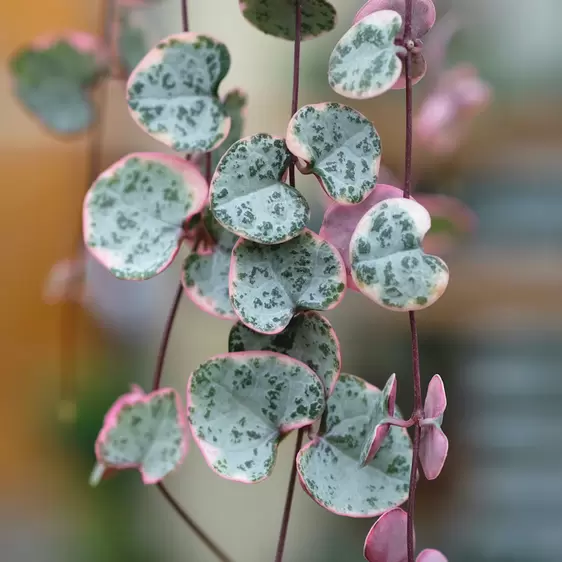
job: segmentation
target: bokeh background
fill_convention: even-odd
[[[440,547],[452,562],[558,562],[562,561],[562,257],[559,249],[562,238],[562,69],[559,0],[458,0],[437,3],[439,16],[453,6],[465,28],[449,50],[449,62],[471,60],[494,89],[494,101],[455,155],[438,158],[417,150],[416,167],[420,190],[453,194],[467,203],[480,219],[477,231],[448,257],[452,282],[442,300],[419,316],[424,387],[435,372],[443,375],[450,401],[444,425],[451,442],[450,456],[440,479],[420,486],[417,516],[418,547]],[[132,381],[147,386],[153,368],[158,340],[179,274],[180,260],[162,276],[141,284],[118,282],[92,263],[86,280],[87,298],[74,307],[80,321],[71,335],[61,333],[62,305],[46,306],[41,295],[52,264],[73,254],[83,195],[88,183],[89,136],[64,141],[48,135],[13,99],[6,64],[11,52],[41,33],[71,29],[99,32],[100,0],[22,0],[3,2],[0,11],[0,167],[2,171],[0,333],[3,390],[0,394],[0,561],[5,562],[210,561],[214,560],[152,488],[143,488],[136,474],[122,474],[92,490],[87,481],[93,462],[93,443],[107,407]],[[185,506],[237,561],[261,562],[273,559],[294,441],[285,440],[272,478],[253,488],[220,480],[206,466],[194,445],[184,465],[166,481]],[[243,21],[235,0],[190,0],[191,28],[223,39],[231,51],[233,64],[223,88],[242,86],[249,94],[247,132],[283,134],[290,112],[292,45],[263,35]],[[411,408],[410,355],[407,317],[385,311],[350,293],[342,305],[328,315],[342,340],[344,369],[380,385],[395,371],[399,379],[399,404],[405,413]],[[321,509],[297,488],[286,557],[287,562],[360,562],[363,539],[372,522],[339,518]],[[164,380],[183,394],[189,373],[208,356],[225,351],[230,324],[208,317],[184,298],[171,342]],[[303,45],[301,104],[338,99],[326,82],[327,57],[349,24],[361,0],[332,0],[340,15],[337,31]],[[103,167],[134,150],[166,150],[141,132],[128,116],[120,80],[109,83],[109,103],[103,115]],[[404,130],[403,91],[353,105],[373,120],[383,140],[384,162],[399,178],[402,171]],[[77,345],[78,415],[75,425],[57,422],[60,361],[72,341]],[[179,0],[166,0],[140,14],[151,43],[181,28]],[[320,227],[323,195],[312,178],[297,180],[313,206],[313,228]],[[417,103],[425,93],[423,82],[414,89]]]

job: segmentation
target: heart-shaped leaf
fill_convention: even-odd
[[[419,554],[417,558],[417,562],[448,562],[447,558],[440,552],[436,550],[432,549],[425,549]]]
[[[390,310],[405,311],[419,310],[429,307],[442,295],[448,285],[449,273],[446,264],[438,257],[425,254],[422,249],[423,238],[431,225],[430,215],[424,207],[412,200],[403,198],[386,200],[372,207],[359,222],[350,242],[350,253],[352,276],[360,291],[381,306]]]
[[[411,37],[413,41],[423,38],[434,25],[436,20],[436,10],[432,0],[413,0],[412,34]],[[383,10],[391,10],[397,12],[404,22],[406,10],[405,0],[368,0],[364,6],[357,13],[354,20],[354,25],[371,14]],[[414,52],[411,56],[412,64],[412,83],[415,84],[421,80],[425,74],[427,69],[427,64],[423,54]],[[393,88],[398,89],[405,88],[406,84],[405,75],[405,69],[402,68],[401,76],[398,81],[394,84]],[[402,41],[404,34],[404,25],[400,31],[395,38]]]
[[[389,418],[394,416],[397,386],[396,376],[394,373],[389,379],[383,390],[381,399],[375,404],[375,408],[371,414],[371,418],[367,433],[360,455],[360,465],[363,467],[372,461],[388,434],[390,428],[390,424],[384,422]]]
[[[83,226],[85,243],[92,254],[119,279],[143,280],[154,276],[161,272],[170,264],[177,253],[182,235],[182,225],[193,215],[202,210],[207,198],[207,185],[196,166],[178,157],[152,153],[135,153],[121,159],[100,175],[87,193],[84,203]]]
[[[357,205],[343,205],[336,203],[333,204],[326,210],[320,232],[320,236],[334,245],[340,253],[346,265],[348,287],[354,290],[358,290],[352,277],[349,253],[349,246],[353,233],[356,228],[358,223],[368,210],[381,201],[391,198],[403,197],[403,191],[395,187],[388,185],[379,184],[363,202]]]
[[[63,134],[74,134],[88,129],[95,119],[95,111],[89,92],[75,83],[60,79],[45,79],[39,84],[35,86],[18,83],[16,87],[16,94],[25,107],[35,115],[44,126],[56,133]]]
[[[239,238],[227,231],[215,219],[207,209],[203,214],[205,227],[215,242],[210,253],[205,249],[198,249],[185,260],[182,280],[185,291],[191,300],[204,311],[217,317],[229,320],[238,320],[232,308],[229,296],[229,277],[232,249]]]
[[[328,320],[316,312],[310,311],[296,315],[284,331],[275,335],[266,335],[255,332],[240,322],[232,327],[229,338],[229,352],[254,351],[270,351],[284,354],[300,361],[307,365],[317,374],[324,384],[327,395],[332,393],[340,373],[341,367],[341,357],[339,341],[335,332]]]
[[[281,354],[266,352],[245,352],[220,355],[205,362],[190,376],[188,384],[188,410],[193,435],[209,466],[222,477],[246,483],[255,483],[267,478],[272,471],[276,458],[277,447],[281,437],[292,430],[309,425],[321,416],[325,406],[323,385],[314,372],[301,362]]]
[[[233,307],[240,320],[253,330],[265,334],[276,334],[283,331],[297,312],[303,310],[328,310],[335,307],[343,297],[345,289],[345,268],[343,262],[336,249],[311,231],[306,230],[303,234],[283,244],[266,246],[241,239],[233,249],[230,276],[230,294]]]
[[[428,480],[436,479],[440,474],[445,462],[448,452],[448,439],[441,428],[442,421],[444,412],[446,408],[446,395],[442,379],[439,375],[435,375],[430,382],[427,393],[424,408],[424,418],[422,425],[419,458],[425,475]]]
[[[303,107],[294,115],[289,124],[287,134],[287,147],[299,159],[297,165],[302,172],[315,174],[328,195],[336,201],[343,204],[357,204],[364,200],[375,187],[380,163],[381,148],[380,137],[371,122],[359,112],[347,106],[336,103],[323,103]]]
[[[177,392],[171,388],[161,389],[145,395],[138,387],[134,387],[131,393],[121,396],[110,409],[105,418],[103,427],[96,441],[95,449],[98,465],[104,468],[124,469],[135,468],[139,470],[144,484],[153,484],[160,481],[182,463],[188,447],[186,415]]]
[[[372,414],[379,409],[378,403],[384,398],[380,390],[357,377],[341,373],[332,396],[327,401],[325,417],[323,423],[324,429],[309,443],[302,448],[297,457],[297,466],[300,479],[305,491],[319,504],[328,510],[339,515],[354,517],[374,517],[391,507],[399,505],[407,499],[411,464],[411,443],[406,430],[393,426],[372,462],[361,469],[360,459],[367,432],[372,423]]]
[[[123,10],[119,16],[118,40],[119,58],[122,66],[128,76],[140,62],[146,54],[148,50],[144,32],[138,27],[133,26],[130,20],[130,15],[128,10]]]
[[[406,51],[403,47],[395,45],[394,41],[402,25],[402,19],[398,13],[388,10],[382,10],[369,15],[354,25],[340,40],[334,49],[330,57],[328,74],[330,85],[335,92],[345,97],[355,99],[367,99],[380,95],[393,87],[399,78],[402,71],[402,62],[397,55]]]
[[[230,127],[230,119],[218,97],[218,87],[230,68],[230,56],[226,46],[210,37],[193,33],[183,33],[170,36],[162,41],[145,56],[132,73],[127,84],[127,98],[132,117],[140,127],[153,137],[178,151],[192,153],[214,150],[226,138]]]
[[[284,140],[267,134],[257,134],[234,143],[221,160],[213,177],[210,190],[211,210],[218,221],[227,229],[241,237],[264,244],[274,244],[283,242],[295,237],[304,229],[309,219],[310,211],[307,201],[298,190],[283,182],[283,178],[289,166],[291,157]]]
[[[261,31],[269,35],[293,41],[295,37],[296,8],[294,0],[240,0],[240,8],[244,17],[253,25]],[[301,12],[301,20],[300,37],[302,41],[315,37],[332,30],[336,23],[336,10],[331,4],[324,0],[300,0]]]

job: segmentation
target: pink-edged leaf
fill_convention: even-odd
[[[432,0],[413,0],[412,35],[412,39],[420,39],[425,36],[430,29],[434,26],[436,19],[436,11],[435,6]],[[355,17],[353,23],[354,25],[372,13],[384,10],[392,10],[396,12],[405,20],[406,0],[369,0],[360,8]],[[403,26],[397,36],[397,38],[402,38],[404,31]]]
[[[405,48],[398,45],[394,41],[402,26],[402,18],[398,13],[390,10],[383,10],[369,15],[357,23],[347,31],[334,48],[329,60],[328,77],[331,88],[337,93],[345,97],[355,99],[368,99],[378,96],[392,88],[399,78],[403,68],[402,61],[398,55],[405,53]]]
[[[283,244],[265,245],[242,239],[233,248],[230,272],[230,295],[232,306],[242,322],[253,330],[265,334],[277,334],[283,331],[297,312],[304,310],[329,310],[340,304],[345,292],[345,266],[341,257],[336,248],[314,233],[306,229],[302,234]]]
[[[432,0],[413,0],[412,40],[420,39],[425,36],[430,29],[434,26],[436,19],[436,10]],[[354,19],[354,24],[358,23],[374,13],[383,10],[391,10],[399,14],[404,22],[405,16],[405,0],[368,0],[366,4],[359,10]],[[413,53],[411,58],[412,62],[412,83],[415,84],[421,80],[426,73],[427,69],[427,64],[424,57],[421,53]],[[404,69],[403,67],[399,79],[393,84],[393,89],[402,89],[406,87]],[[395,37],[399,40],[403,39],[404,29],[403,25]]]
[[[196,166],[179,157],[153,153],[134,153],[118,161],[98,177],[86,195],[83,210],[83,226],[84,240],[89,251],[109,270],[120,279],[143,280],[154,276],[163,271],[171,263],[178,251],[182,233],[182,226],[190,217],[201,211],[207,200],[208,187],[205,180]]]
[[[237,317],[231,305],[229,294],[229,278],[232,249],[239,238],[225,229],[216,221],[207,208],[203,215],[203,224],[214,243],[213,247],[199,249],[188,257],[184,263],[182,281],[186,293],[192,301],[204,311],[219,318],[227,320],[237,320]]]
[[[422,426],[419,458],[425,475],[428,480],[436,479],[439,475],[444,465],[448,452],[448,440],[441,428],[442,419],[447,403],[443,381],[439,375],[435,375],[430,382],[427,393],[424,408],[424,418]]]
[[[138,469],[145,484],[156,484],[181,464],[187,452],[188,446],[186,415],[177,392],[169,388],[162,389],[146,394],[138,387],[133,387],[131,392],[120,397],[105,416],[103,427],[96,441],[95,449],[98,466],[93,472],[91,480],[94,485],[105,473],[105,469]]]
[[[384,200],[371,208],[360,220],[351,238],[350,247],[351,270],[353,278],[360,291],[382,307],[396,311],[406,311],[419,310],[429,307],[439,299],[448,286],[449,274],[447,266],[441,258],[424,253],[422,246],[423,239],[431,225],[430,215],[424,207],[411,199],[394,199]]]
[[[297,457],[297,468],[301,483],[306,492],[320,505],[332,513],[350,517],[373,517],[379,515],[389,508],[399,505],[407,499],[412,455],[412,444],[405,429],[392,427],[374,459],[362,469],[360,463],[361,453],[368,429],[372,422],[372,415],[377,409],[382,397],[381,391],[357,377],[342,373],[332,394],[327,401],[325,420],[319,433],[301,449]]]
[[[407,562],[408,558],[407,549],[407,513],[400,508],[394,508],[382,514],[381,516],[372,527],[367,535],[364,547],[364,557],[369,562]]]
[[[43,291],[43,299],[48,304],[56,304],[67,301],[81,302],[83,295],[83,282],[86,264],[84,258],[78,258],[76,259],[65,259],[58,262],[53,266],[47,277]]]
[[[325,405],[323,384],[316,374],[302,362],[287,356],[272,352],[253,351],[225,354],[214,357],[199,366],[189,378],[187,390],[188,413],[193,436],[211,469],[224,478],[245,483],[255,483],[265,479],[271,474],[276,458],[278,444],[283,436],[292,430],[310,425],[322,415]]]
[[[295,2],[291,0],[240,0],[239,4],[242,14],[251,24],[264,33],[276,37],[292,41],[295,41],[295,21],[296,15]],[[303,41],[319,36],[333,29],[336,23],[336,10],[327,0],[301,0],[301,21],[300,36]]]
[[[209,36],[192,33],[182,33],[170,36],[160,42],[144,57],[131,74],[127,84],[127,100],[132,117],[143,130],[161,142],[178,151],[192,153],[209,151],[219,146],[225,139],[229,132],[231,120],[218,97],[218,87],[230,68],[230,55],[225,45]],[[178,74],[178,61],[181,61],[182,73]]]
[[[383,421],[395,415],[395,408],[397,385],[396,376],[394,373],[387,382],[382,392],[381,399],[375,403],[375,407],[371,413],[371,419],[366,438],[361,451],[360,458],[360,465],[363,467],[372,461],[388,434],[390,428],[390,424]]]
[[[477,218],[470,208],[458,199],[449,196],[433,194],[418,194],[415,199],[430,213],[432,222],[431,228],[424,240],[424,251],[444,257],[455,247],[456,243],[473,232],[477,225]]]
[[[327,397],[333,392],[341,370],[341,359],[340,344],[334,329],[326,318],[314,311],[309,311],[296,315],[284,331],[275,335],[268,335],[257,333],[239,322],[232,327],[229,338],[229,352],[236,352],[257,350],[281,353],[303,362],[315,372],[323,382]]]
[[[492,98],[492,91],[490,86],[481,79],[476,69],[472,65],[462,64],[448,71],[441,76],[435,90],[425,99],[416,116],[414,123],[415,134],[426,150],[438,154],[449,154],[457,149],[468,133],[475,117],[488,107]]]
[[[322,103],[302,107],[293,117],[289,124],[286,137],[287,147],[298,160],[297,165],[302,172],[315,174],[327,194],[334,200],[342,204],[357,204],[364,200],[375,187],[380,164],[381,147],[380,138],[371,121],[352,108],[338,103]]]
[[[440,552],[436,550],[432,549],[425,549],[419,554],[417,558],[417,562],[448,562],[447,558]]]
[[[228,230],[246,239],[263,244],[277,244],[294,238],[303,231],[310,217],[310,209],[306,200],[298,190],[283,181],[290,164],[291,156],[284,139],[266,134],[256,134],[234,143],[224,155],[220,161],[211,182],[210,195],[210,208],[216,219]]]
[[[333,204],[326,210],[321,228],[319,233],[320,237],[326,240],[335,246],[341,255],[345,263],[348,281],[348,287],[353,290],[358,290],[351,276],[351,268],[349,254],[349,244],[353,233],[359,221],[367,211],[380,202],[387,199],[403,197],[403,191],[395,187],[389,185],[379,184],[369,196],[361,203],[357,205],[341,205],[337,203]]]

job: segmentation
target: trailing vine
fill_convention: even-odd
[[[419,466],[429,481],[439,476],[448,452],[448,440],[440,427],[447,402],[442,379],[435,374],[423,400],[416,314],[439,300],[448,285],[449,271],[434,240],[445,240],[430,232],[432,216],[467,232],[472,224],[461,203],[421,194],[412,199],[414,135],[431,151],[445,153],[460,141],[468,123],[489,101],[489,89],[468,66],[443,73],[413,119],[413,86],[424,77],[428,64],[422,40],[437,21],[433,0],[368,0],[334,48],[328,64],[328,83],[337,94],[350,99],[371,99],[393,89],[405,89],[406,109],[405,173],[403,186],[381,183],[382,142],[373,123],[353,107],[334,102],[298,106],[301,43],[334,29],[336,9],[326,0],[247,0],[239,5],[244,18],[262,32],[294,43],[291,115],[283,138],[264,133],[242,137],[247,97],[238,88],[220,96],[221,83],[230,70],[230,54],[225,44],[207,34],[190,31],[187,0],[181,0],[182,32],[168,36],[147,52],[141,31],[130,24],[129,12],[150,1],[121,0],[117,16],[108,16],[116,37],[106,33],[103,41],[81,34],[42,38],[14,55],[11,67],[15,91],[26,108],[48,129],[63,135],[87,130],[95,121],[90,90],[116,66],[127,76],[126,95],[131,117],[145,133],[182,155],[133,152],[99,173],[100,136],[93,137],[91,164],[96,176],[83,202],[83,238],[87,250],[118,279],[143,281],[167,269],[182,248],[188,253],[162,336],[150,393],[135,385],[110,408],[95,444],[96,464],[90,480],[94,485],[117,470],[137,468],[145,485],[155,485],[179,516],[221,561],[231,560],[174,498],[162,480],[183,463],[188,452],[189,432],[212,471],[223,478],[253,485],[272,474],[280,441],[292,431],[298,432],[274,561],[283,561],[297,477],[310,498],[329,511],[345,517],[378,518],[365,540],[364,555],[369,562],[415,562],[414,515]],[[389,311],[409,313],[414,407],[410,418],[403,419],[396,405],[397,377],[392,374],[382,391],[356,376],[342,373],[342,355],[337,333],[322,313],[341,304],[347,287]],[[174,388],[162,387],[162,375],[171,332],[184,294],[203,310],[220,319],[233,322],[226,352],[201,363],[188,378],[185,402]],[[296,186],[296,172],[315,175],[330,202],[319,235],[308,229],[310,206]],[[431,548],[420,553],[416,562],[444,562],[446,558]],[[450,31],[442,33],[438,61],[450,37]],[[398,506],[408,502],[407,513]]]

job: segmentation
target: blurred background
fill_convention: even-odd
[[[443,376],[450,401],[443,425],[452,445],[443,474],[436,482],[421,482],[417,513],[418,547],[440,547],[452,562],[560,562],[562,558],[562,258],[559,245],[562,238],[562,69],[559,0],[536,0],[532,3],[509,0],[436,1],[439,17],[453,7],[463,25],[448,51],[448,65],[469,60],[494,89],[494,100],[455,153],[439,157],[416,149],[417,191],[445,193],[462,199],[478,217],[478,229],[446,257],[452,274],[448,290],[438,303],[419,315],[424,387],[435,372]],[[118,281],[92,263],[87,266],[86,298],[73,308],[79,322],[71,335],[61,330],[61,317],[69,305],[45,305],[42,288],[53,264],[72,255],[80,221],[81,202],[87,186],[91,135],[64,140],[51,136],[24,111],[12,95],[6,63],[13,51],[41,34],[75,29],[99,33],[100,0],[24,0],[2,3],[0,23],[0,162],[4,200],[0,208],[2,283],[0,324],[3,391],[0,395],[2,421],[0,476],[0,561],[7,562],[210,561],[214,560],[152,488],[143,488],[136,473],[123,473],[91,490],[87,480],[94,461],[93,444],[106,409],[133,382],[148,386],[159,338],[179,274],[181,260],[157,278],[137,285]],[[238,561],[261,562],[273,559],[293,449],[292,437],[283,442],[273,477],[254,487],[223,481],[208,469],[194,445],[185,464],[166,481],[197,521]],[[236,0],[190,0],[191,30],[212,34],[229,45],[233,63],[223,88],[242,86],[250,96],[246,133],[265,132],[283,135],[290,113],[292,44],[260,34],[241,17]],[[328,315],[342,342],[344,370],[380,385],[395,371],[399,379],[399,405],[405,413],[411,409],[410,343],[406,315],[386,312],[350,291],[342,305]],[[323,510],[297,488],[285,560],[289,562],[360,562],[363,540],[373,521],[342,519]],[[210,318],[184,298],[173,333],[164,380],[183,394],[189,373],[208,356],[226,351],[229,323]],[[337,30],[303,45],[301,104],[338,99],[326,82],[327,60],[334,45],[348,27],[362,0],[332,0],[340,16]],[[140,131],[127,114],[123,81],[111,80],[108,104],[103,114],[102,168],[133,150],[167,150]],[[399,90],[367,102],[351,103],[374,121],[383,142],[383,163],[401,178],[404,135],[404,93]],[[76,424],[60,424],[57,419],[60,363],[75,352],[79,386]],[[138,13],[151,43],[181,28],[179,0],[166,0]],[[313,229],[320,227],[324,200],[314,179],[299,177],[298,184],[313,206]],[[423,80],[414,90],[417,105],[428,92]]]

